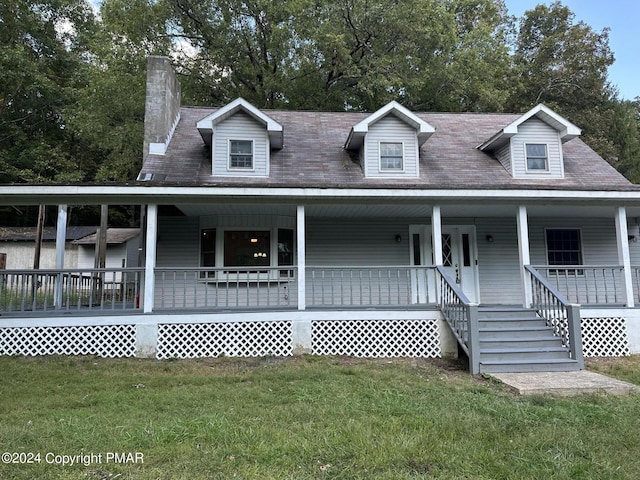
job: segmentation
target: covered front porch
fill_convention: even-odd
[[[474,364],[474,340],[478,325],[478,311],[487,306],[524,306],[535,309],[556,331],[574,359],[584,354],[622,354],[640,350],[635,309],[639,296],[640,251],[635,240],[639,234],[634,211],[625,207],[568,204],[551,208],[532,201],[516,206],[503,202],[421,202],[404,200],[369,202],[308,201],[303,203],[205,202],[145,206],[143,260],[139,266],[116,269],[66,269],[3,272],[1,303],[5,332],[27,326],[39,332],[64,328],[111,329],[115,326],[126,333],[129,345],[120,355],[153,355],[159,358],[223,355],[290,354],[294,351],[369,356],[442,356],[456,353],[456,340]],[[549,263],[549,230],[579,232],[580,249],[554,247],[558,258],[570,258],[571,264]],[[24,341],[14,340],[15,349],[4,353],[24,352]],[[597,327],[586,336],[581,333],[595,320]],[[59,219],[58,228],[63,231],[67,223]],[[242,237],[232,249],[229,241]],[[175,346],[181,338],[186,346]],[[575,241],[575,232],[566,241]]]

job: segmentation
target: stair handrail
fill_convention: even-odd
[[[480,365],[480,349],[478,323],[478,304],[472,303],[457,284],[448,274],[443,266],[435,266],[440,278],[440,286],[438,300],[440,309],[446,321],[461,347],[467,355],[469,360],[469,369],[472,374],[478,374]]]
[[[532,308],[544,319],[546,324],[554,329],[554,335],[562,337],[563,345],[569,348],[571,358],[577,361],[580,369],[584,369],[584,361],[582,345],[580,305],[572,303],[560,292],[539,272],[532,265],[525,265],[525,270],[529,274],[532,292]],[[566,320],[566,331],[562,326]]]

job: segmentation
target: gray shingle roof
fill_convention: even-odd
[[[107,228],[107,244],[120,244],[124,243],[140,234],[140,228]],[[94,230],[94,233],[74,241],[71,243],[76,244],[89,245],[96,244],[97,238],[97,234]]]
[[[564,144],[565,179],[514,179],[494,157],[475,148],[521,115],[515,114],[438,113],[415,113],[434,127],[436,131],[420,149],[420,177],[415,179],[382,179],[365,178],[361,167],[343,147],[352,126],[367,117],[368,113],[265,110],[263,112],[284,126],[284,147],[271,152],[270,178],[216,178],[211,176],[211,156],[196,128],[196,123],[217,109],[193,108],[182,107],[180,120],[165,155],[150,155],[145,158],[142,173],[155,173],[164,179],[160,184],[217,186],[236,185],[292,187],[349,188],[505,189],[512,188],[535,189],[633,190],[638,189],[578,138]]]
[[[36,227],[0,227],[0,241],[35,241],[37,231]],[[96,232],[97,227],[93,226],[78,226],[76,227],[68,227],[66,231],[66,241],[72,241],[86,236]],[[56,227],[44,227],[43,232],[43,241],[56,241]]]

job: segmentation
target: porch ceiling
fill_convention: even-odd
[[[306,215],[310,217],[337,217],[341,218],[360,217],[378,217],[431,218],[432,204],[352,204],[316,204],[306,205],[305,210]],[[246,204],[221,203],[217,204],[200,204],[176,205],[186,216],[229,215],[273,215],[296,216],[296,206],[279,204]],[[613,218],[615,214],[615,208],[611,206],[575,205],[563,205],[555,203],[543,205],[528,205],[527,210],[529,217],[592,217]],[[443,218],[452,217],[464,218],[477,217],[515,217],[517,213],[517,205],[507,204],[470,204],[441,204],[441,214]],[[640,208],[628,207],[626,216],[640,218]]]

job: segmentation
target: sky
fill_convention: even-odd
[[[562,0],[562,4],[568,7],[575,15],[575,22],[583,21],[595,30],[599,32],[606,27],[610,28],[609,37],[609,45],[615,56],[615,63],[609,67],[609,79],[613,85],[617,86],[621,99],[632,100],[640,95],[640,0]],[[541,1],[531,0],[504,0],[510,14],[520,18],[525,11],[533,9],[538,4],[552,4],[552,0]]]

